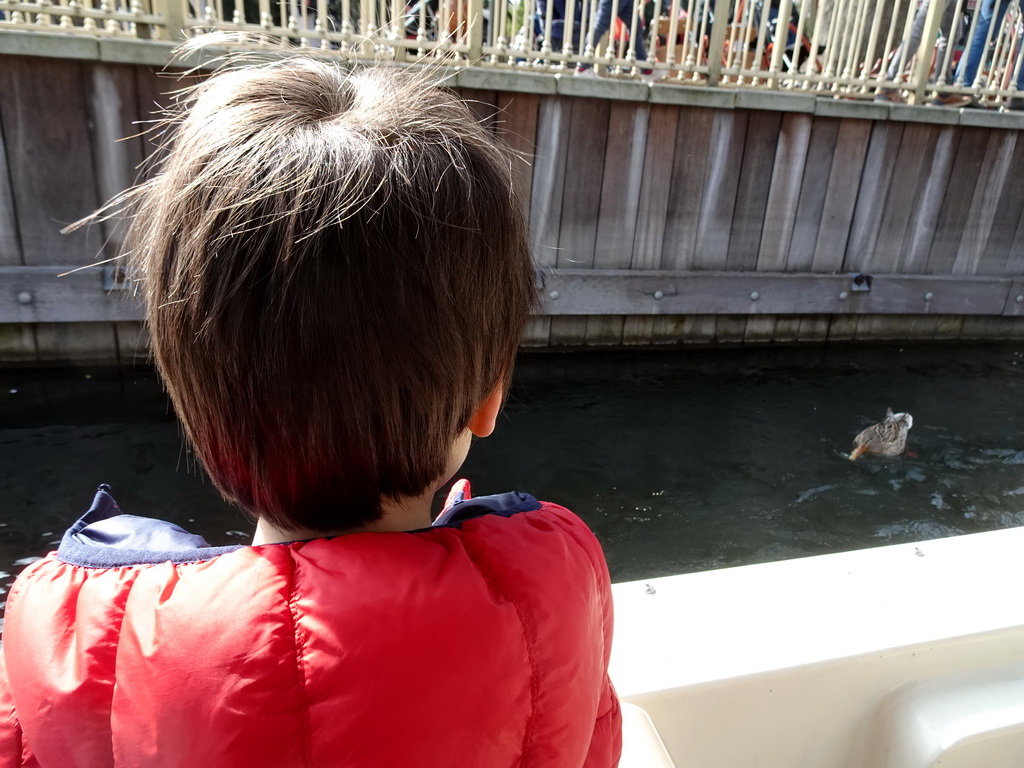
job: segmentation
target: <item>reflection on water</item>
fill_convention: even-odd
[[[496,436],[477,443],[463,472],[479,494],[518,488],[573,508],[591,524],[605,546],[615,581],[787,558],[1024,525],[1024,349],[1005,347],[854,348],[693,351],[526,356]],[[152,372],[81,371],[0,371],[0,489],[6,502],[0,512],[0,588],[29,561],[55,546],[64,528],[87,507],[96,483],[108,481],[125,512],[168,518],[218,544],[245,542],[253,529],[245,517],[221,502],[191,463]],[[855,433],[883,417],[887,406],[914,414],[907,458],[847,460]]]

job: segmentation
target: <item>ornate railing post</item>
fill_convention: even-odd
[[[928,89],[930,72],[937,42],[937,35],[945,7],[945,0],[928,0],[929,4],[927,17],[921,45],[917,53],[917,59],[913,74],[912,86],[909,100],[911,104],[919,105],[923,104]],[[941,69],[943,61],[937,61],[936,65]],[[908,12],[913,14],[914,10],[912,5]],[[952,41],[948,41],[947,45],[952,46]]]
[[[480,62],[482,57],[484,26],[484,0],[468,0],[468,63],[473,64]]]
[[[723,56],[724,44],[729,25],[732,4],[732,0],[713,0],[713,23],[707,52],[708,68],[707,86],[715,86],[720,79],[723,66]]]
[[[163,26],[156,31],[158,39],[178,42],[184,39],[185,18],[184,13],[184,0],[152,0],[152,9],[154,13],[162,17],[164,21]]]

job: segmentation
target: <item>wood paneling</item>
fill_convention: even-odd
[[[3,109],[0,105],[0,265],[14,265],[23,263],[20,240],[18,230],[15,206],[15,198],[12,189],[7,159],[7,151],[4,138]],[[0,94],[0,101],[4,98]]]
[[[714,109],[683,107],[680,111],[673,160],[672,182],[667,209],[667,219],[661,265],[663,269],[692,269],[695,260],[697,228],[703,199],[703,180],[707,171],[709,150],[716,113]]]
[[[41,68],[37,59],[6,55],[0,70],[0,118],[3,122],[4,142],[24,264],[89,264],[102,252],[99,228],[86,228],[67,236],[60,234],[62,228],[93,212],[98,206],[97,175],[91,150],[93,143],[85,97],[85,67],[93,65],[71,60],[46,60],[46,66]]]
[[[776,158],[776,149],[779,139],[782,114],[777,112],[755,111],[749,117],[726,262],[726,268],[730,270],[754,270],[757,266],[760,240],[764,225],[768,199]]]
[[[481,90],[462,90],[471,110],[514,152],[513,172],[518,193],[528,208],[534,256],[542,269],[701,272],[702,297],[685,287],[658,300],[623,289],[617,304],[593,295],[583,314],[571,295],[542,304],[546,314],[531,318],[523,340],[528,345],[815,342],[841,340],[988,338],[1021,333],[1017,319],[1000,319],[991,283],[945,283],[932,302],[924,302],[920,283],[881,282],[866,296],[836,298],[848,280],[839,273],[1024,276],[1024,140],[1007,130],[631,102]],[[133,183],[141,160],[165,137],[160,129],[139,137],[179,90],[195,81],[141,67],[69,60],[32,60],[7,56],[0,67],[0,265],[80,265],[115,254],[118,234],[103,224],[67,237],[58,232]],[[142,357],[145,338],[131,313],[111,315],[110,300],[87,274],[62,282],[60,302],[47,289],[26,306],[7,290],[1,298],[1,359],[85,359],[111,351],[125,363]],[[793,289],[781,273],[835,275],[827,290]],[[756,302],[745,279],[764,279]],[[732,274],[732,282],[714,283],[718,271]],[[87,281],[80,298],[64,294]],[[965,322],[964,313],[993,312]]]

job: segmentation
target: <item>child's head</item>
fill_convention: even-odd
[[[196,453],[225,497],[282,529],[323,531],[356,528],[379,518],[382,501],[421,496],[443,480],[451,452],[481,402],[507,385],[521,332],[535,297],[522,204],[515,199],[509,157],[454,95],[402,70],[377,68],[347,72],[326,62],[301,58],[273,66],[236,70],[215,76],[196,88],[157,175],[137,190],[128,246],[143,280],[155,359]]]

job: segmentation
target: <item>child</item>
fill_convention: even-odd
[[[348,75],[331,64],[301,59],[221,74],[198,86],[156,176],[127,196],[133,214],[127,245],[143,281],[155,359],[194,451],[223,495],[259,520],[253,546],[215,547],[169,523],[122,514],[104,485],[88,513],[66,533],[57,552],[27,568],[9,594],[0,679],[0,766],[402,767],[615,766],[620,747],[620,709],[606,673],[612,635],[609,577],[599,544],[573,513],[518,492],[470,500],[466,483],[458,484],[443,515],[431,526],[430,499],[462,464],[472,437],[491,434],[504,397],[522,329],[535,297],[522,205],[515,199],[509,159],[454,96],[398,69],[362,69]]]

